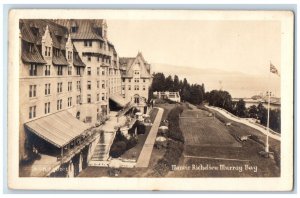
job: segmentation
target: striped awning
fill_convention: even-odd
[[[131,100],[125,100],[127,99],[123,98],[123,96],[119,94],[116,94],[112,95],[108,98],[110,99],[116,103],[121,107],[125,107],[130,101]]]
[[[32,132],[46,141],[54,145],[59,148],[63,147],[79,136],[83,134],[86,130],[90,128],[90,126],[84,123],[77,119],[70,113],[66,111],[62,111],[60,112],[25,123],[25,127]]]

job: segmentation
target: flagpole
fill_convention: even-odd
[[[269,153],[269,126],[270,110],[270,94],[271,96],[270,91],[270,73],[271,73],[269,70],[269,79],[268,94],[268,101],[267,116],[267,131],[265,147],[265,152]],[[271,66],[271,62],[270,60],[270,64]]]

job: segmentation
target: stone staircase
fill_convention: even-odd
[[[90,161],[106,161],[109,157],[109,151],[115,135],[115,133],[111,132],[101,132],[99,141],[97,144],[91,159]]]

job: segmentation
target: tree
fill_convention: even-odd
[[[173,79],[171,75],[169,75],[165,80],[165,91],[173,91],[174,87],[173,86],[174,81],[173,83]]]
[[[153,91],[164,91],[166,90],[165,83],[166,85],[165,81],[165,77],[163,73],[154,73],[153,75],[153,79],[152,84],[151,86]]]
[[[173,91],[178,92],[180,89],[180,85],[179,87],[180,83],[179,85],[179,79],[177,75],[174,76],[173,90]]]
[[[252,118],[258,119],[258,110],[256,106],[257,105],[253,105],[249,107],[248,110],[248,115],[251,119]]]
[[[240,117],[245,117],[246,115],[246,108],[245,103],[243,99],[241,99],[237,102],[235,110],[235,115],[239,116]]]
[[[267,110],[263,105],[262,103],[259,103],[257,107],[258,112],[257,116],[261,123],[262,124],[266,126],[267,124]]]

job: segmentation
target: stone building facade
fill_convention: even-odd
[[[32,152],[33,146],[28,137],[33,134],[60,149],[62,154],[67,150],[84,142],[88,145],[86,138],[90,135],[89,130],[96,125],[101,125],[101,120],[106,118],[110,114],[109,101],[120,96],[127,101],[139,107],[146,106],[146,101],[148,97],[148,91],[151,81],[150,65],[144,59],[140,52],[135,58],[119,58],[114,46],[108,39],[106,20],[55,20],[25,19],[20,21],[20,81],[20,94],[19,139],[20,161],[27,159]],[[82,132],[77,132],[76,125],[81,126]],[[58,131],[67,126],[69,131]]]

